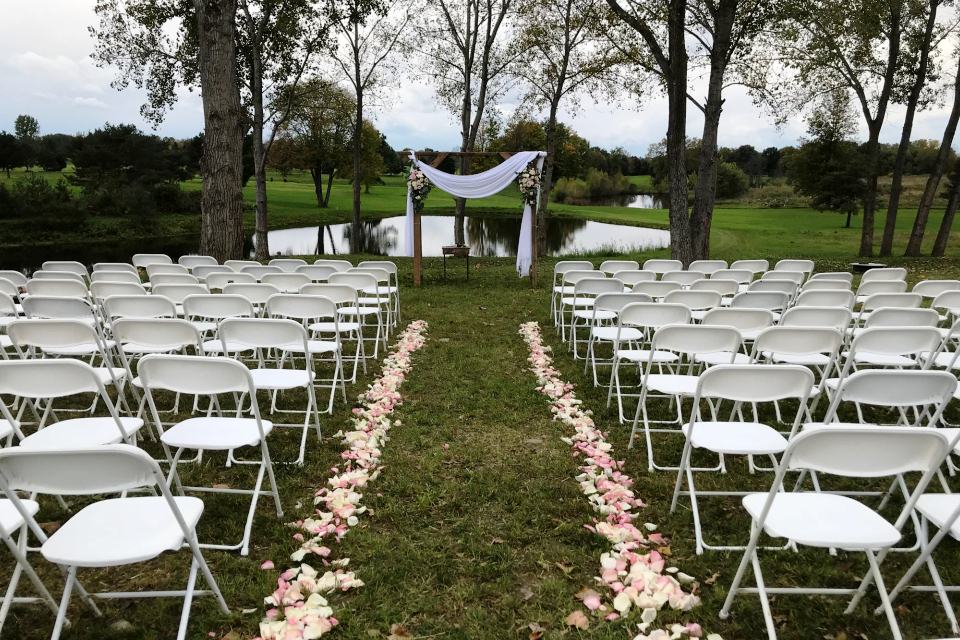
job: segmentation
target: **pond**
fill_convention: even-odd
[[[669,232],[664,230],[570,219],[551,218],[547,230],[547,251],[550,256],[604,250],[613,253],[657,249],[669,246]],[[271,255],[306,255],[349,252],[351,224],[319,226],[269,231],[269,242]],[[465,222],[466,240],[472,255],[494,257],[514,256],[519,241],[520,219],[502,217],[468,217]],[[363,223],[361,245],[364,253],[388,256],[406,256],[403,215]],[[421,223],[423,254],[427,256],[440,256],[442,246],[454,244],[454,216],[422,216]]]
[[[593,205],[610,206],[644,209],[665,209],[669,207],[666,194],[623,194],[623,195],[603,197],[590,200],[587,204]]]

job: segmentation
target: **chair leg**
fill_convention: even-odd
[[[894,640],[902,640],[902,635],[899,628],[895,613],[893,609],[885,588],[877,559],[872,550],[867,550],[866,553],[876,585],[891,631]]]
[[[191,607],[193,598],[198,566],[195,555],[192,559],[184,598],[177,638],[177,640],[185,640],[188,626]]]
[[[754,546],[751,556],[751,562],[755,576],[758,593],[760,597],[761,607],[764,617],[769,640],[776,640],[777,638],[775,626],[763,578],[756,547]]]
[[[4,536],[4,541],[17,562],[7,590],[0,613],[0,630],[1,630],[13,600],[21,571],[25,573],[34,588],[47,606],[54,614],[58,614],[58,605],[30,564],[26,556],[27,533],[25,524],[20,530],[16,544],[9,536]]]
[[[66,620],[66,615],[76,577],[77,568],[73,566],[68,567],[66,582],[51,637],[51,640],[57,640],[59,639]]]

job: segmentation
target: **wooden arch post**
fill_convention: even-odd
[[[462,152],[415,151],[418,160],[428,162],[432,168],[437,168],[448,158],[459,158],[498,157],[505,160],[513,156],[516,152],[509,151],[495,152]],[[420,287],[422,283],[422,256],[421,213],[414,211],[413,222],[413,279],[415,287]],[[537,222],[539,203],[539,196],[532,212],[531,243],[532,241],[531,256],[530,279],[533,286],[537,285]],[[408,148],[399,153],[403,156],[408,156],[410,152]]]

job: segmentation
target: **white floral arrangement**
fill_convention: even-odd
[[[518,174],[517,180],[521,195],[525,203],[535,207],[537,201],[539,188],[541,183],[541,176],[534,163],[530,163],[525,169]]]
[[[414,166],[411,167],[407,180],[410,191],[415,213],[420,213],[424,206],[426,198],[430,191],[432,186],[425,174]]]

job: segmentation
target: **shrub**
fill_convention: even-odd
[[[720,162],[717,167],[717,178],[716,197],[719,199],[731,199],[736,198],[746,193],[750,185],[749,178],[746,173],[735,164],[731,162]]]
[[[8,186],[0,185],[0,218],[10,219],[15,218],[34,218],[46,228],[74,228],[83,222],[83,212],[66,183],[62,179],[53,184],[39,175],[27,175]]]

